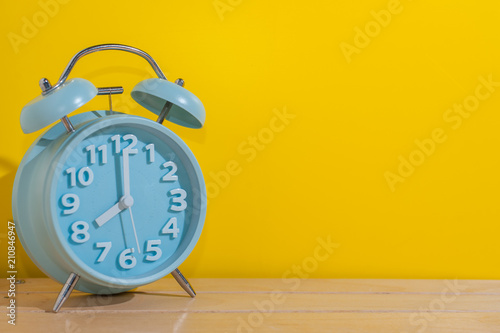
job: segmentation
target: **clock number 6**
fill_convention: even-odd
[[[129,248],[122,251],[119,256],[119,262],[120,266],[124,269],[129,269],[134,268],[137,262],[136,258],[133,255],[134,250],[133,248]]]

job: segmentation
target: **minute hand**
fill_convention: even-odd
[[[125,148],[122,152],[123,156],[123,186],[124,196],[129,196],[130,194],[130,179],[129,158],[129,149]]]
[[[124,194],[123,198],[132,198],[130,194],[130,178],[129,157],[129,153],[137,153],[137,149],[124,148],[122,152],[123,156],[123,182]],[[132,204],[128,205],[129,210],[133,229],[136,242],[137,246],[138,253],[141,253],[137,234],[134,221],[132,212],[131,207],[133,203],[133,198],[132,200]]]

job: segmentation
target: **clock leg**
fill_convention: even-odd
[[[179,270],[180,269],[175,269],[175,270],[171,272],[172,275],[178,283],[191,297],[195,297],[196,295],[196,293],[188,281]]]
[[[58,312],[61,307],[63,304],[67,299],[78,281],[80,277],[80,276],[74,273],[71,273],[66,282],[62,288],[54,305],[53,310],[54,312]]]

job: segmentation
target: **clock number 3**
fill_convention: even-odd
[[[176,189],[174,189],[170,191],[169,192],[170,195],[174,196],[171,200],[173,204],[170,206],[170,210],[175,211],[183,211],[187,208],[186,195],[187,197],[186,191],[180,188]]]

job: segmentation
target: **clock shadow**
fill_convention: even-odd
[[[129,310],[132,308],[142,308],[145,301],[144,296],[160,296],[165,298],[165,302],[168,302],[168,298],[172,297],[176,299],[188,299],[188,301],[195,300],[186,294],[163,292],[159,291],[155,292],[147,291],[140,291],[133,290],[125,292],[109,295],[102,295],[90,294],[79,292],[72,293],[60,310],[62,313],[66,311],[72,312],[79,311],[88,311],[101,310],[118,311],[124,309]],[[44,309],[51,309],[53,304],[54,299],[50,299],[50,303],[42,305]],[[52,310],[44,310],[48,313],[52,313]]]
[[[166,297],[172,297],[176,298],[194,300],[194,298],[193,298],[186,293],[173,293],[158,291],[154,292],[150,291],[128,291],[131,293],[143,295],[159,296]]]
[[[114,309],[119,309],[121,304],[133,302],[134,294],[133,292],[124,292],[119,294],[107,295],[101,295],[82,293],[73,293],[62,306],[61,311],[68,310],[70,311],[81,310],[106,309],[107,307],[111,307]],[[49,310],[45,312],[53,312]]]

